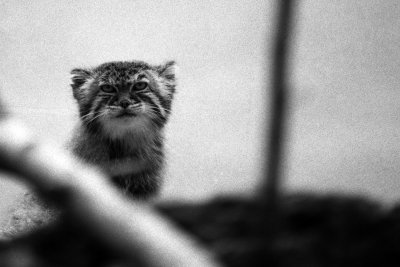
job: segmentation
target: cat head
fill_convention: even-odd
[[[131,61],[129,62],[113,62],[105,63],[93,68],[87,69],[74,69],[71,71],[73,96],[77,101],[79,107],[80,117],[83,125],[89,129],[101,131],[111,137],[117,138],[126,134],[133,132],[141,132],[146,133],[149,129],[153,130],[162,128],[166,122],[170,114],[171,104],[175,90],[176,81],[175,72],[176,65],[174,61],[170,61],[162,65],[154,66],[141,61]]]

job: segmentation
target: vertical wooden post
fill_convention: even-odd
[[[287,89],[288,77],[288,51],[291,40],[290,32],[292,28],[293,15],[293,11],[296,0],[278,0],[278,5],[277,20],[272,59],[271,74],[271,85],[270,120],[267,133],[269,133],[267,137],[268,143],[268,149],[266,152],[266,172],[264,176],[267,179],[265,185],[263,192],[269,204],[269,208],[273,209],[276,205],[279,194],[282,181],[281,172],[281,167],[284,148],[283,140],[286,133],[287,121],[288,87]]]

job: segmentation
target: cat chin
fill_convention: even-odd
[[[149,130],[149,125],[150,125],[148,121],[145,117],[141,116],[124,116],[118,117],[107,118],[100,121],[103,130],[106,135],[113,139],[117,139],[124,138],[127,136],[139,136],[148,134]]]

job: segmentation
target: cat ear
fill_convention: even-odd
[[[73,76],[71,76],[72,83],[71,85],[73,89],[78,88],[84,84],[91,76],[91,72],[90,71],[85,69],[81,69],[75,68],[69,73]]]
[[[175,93],[176,81],[177,66],[175,62],[176,61],[169,61],[164,64],[157,67],[157,71],[160,77],[162,78],[164,86],[162,90],[161,88],[161,93],[166,96],[173,97],[171,96]]]
[[[89,70],[85,69],[81,69],[75,68],[69,73],[72,75],[71,78],[72,83],[71,85],[73,92],[74,97],[78,100],[82,99],[82,95],[84,90],[83,85],[87,83],[91,78],[93,73]]]
[[[177,66],[175,61],[169,61],[164,64],[159,66],[158,66],[157,70],[160,76],[169,81],[170,82],[174,83],[176,79]]]

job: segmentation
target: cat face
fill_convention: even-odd
[[[101,131],[111,137],[118,137],[131,132],[145,132],[151,129],[163,127],[169,117],[173,95],[175,91],[175,63],[172,61],[160,66],[152,66],[144,62],[136,61],[130,62],[110,62],[91,69],[75,69],[71,71],[73,95],[78,102],[81,120],[89,129]]]

